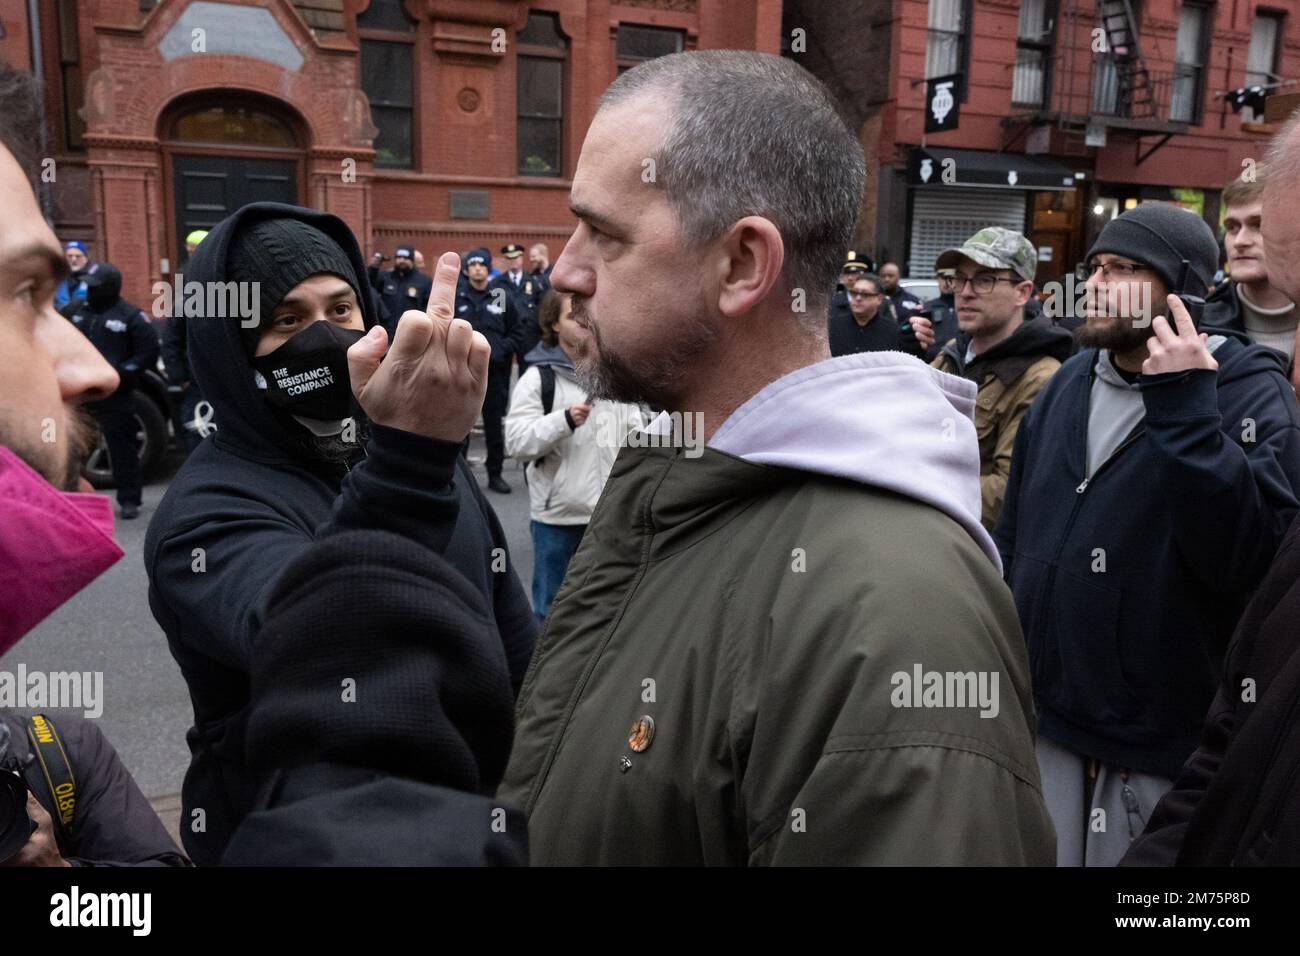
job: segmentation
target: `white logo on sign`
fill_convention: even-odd
[[[1010,185],[1015,185],[1018,180],[1018,176],[1017,172],[1013,169],[1008,172],[1007,176],[1007,180]]]
[[[923,183],[928,183],[933,171],[932,166],[932,159],[926,158],[921,161],[920,174]]]
[[[951,91],[953,81],[936,84],[934,97],[931,104],[931,111],[936,123],[943,124],[947,116],[954,106],[954,101]]]

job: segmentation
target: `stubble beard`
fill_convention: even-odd
[[[64,427],[64,455],[51,466],[46,464],[47,459],[28,443],[18,441],[10,435],[0,422],[0,444],[9,449],[59,491],[74,492],[79,490],[84,466],[99,443],[100,431],[96,422],[83,408],[67,409]]]
[[[682,390],[682,383],[694,361],[717,336],[717,330],[703,321],[694,321],[681,333],[677,342],[663,347],[651,358],[632,364],[604,343],[598,324],[591,321],[586,300],[574,294],[572,298],[571,317],[591,335],[591,344],[574,364],[574,374],[591,399],[633,403],[646,403],[657,408],[666,408]]]

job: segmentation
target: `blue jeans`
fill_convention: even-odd
[[[553,600],[561,585],[569,563],[577,549],[586,525],[555,525],[534,521],[530,522],[534,553],[534,567],[532,587],[532,601],[535,614],[539,622],[544,624]]]

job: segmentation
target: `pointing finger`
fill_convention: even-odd
[[[453,252],[445,252],[439,259],[433,278],[432,288],[427,307],[427,314],[430,319],[449,321],[454,317],[454,304],[460,269],[460,256]]]

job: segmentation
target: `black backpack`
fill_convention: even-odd
[[[543,409],[543,414],[548,414],[552,411],[556,387],[556,374],[552,365],[539,365],[538,369],[541,382],[541,397]]]

